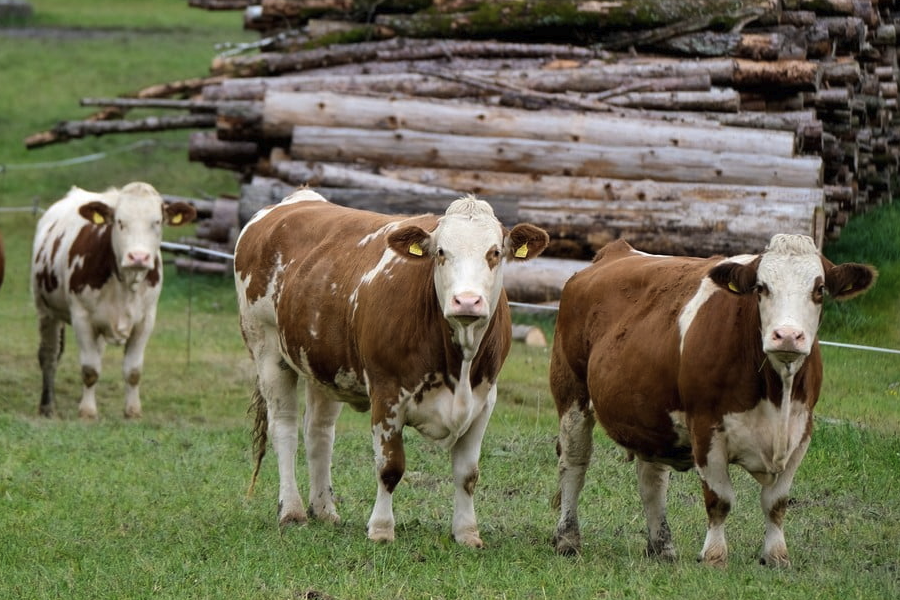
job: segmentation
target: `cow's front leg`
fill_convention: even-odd
[[[405,455],[402,436],[403,423],[397,418],[396,405],[384,408],[384,400],[377,400],[373,395],[372,402],[372,432],[377,484],[377,492],[376,501],[368,523],[368,536],[370,540],[389,542],[394,540],[394,531],[395,523],[392,506],[392,494],[405,472]]]
[[[794,476],[807,450],[810,439],[808,435],[792,454],[783,472],[770,484],[762,486],[760,499],[765,521],[765,538],[760,563],[764,565],[776,567],[785,567],[790,566],[788,551],[783,532],[783,520],[787,507],[789,494]]]
[[[698,560],[716,566],[726,566],[728,557],[728,552],[725,534],[725,521],[734,501],[734,492],[729,473],[726,449],[720,435],[717,433],[712,436],[712,440],[705,455],[705,463],[701,467],[698,460],[698,471],[701,477],[708,522],[706,538]],[[699,446],[695,443],[695,452]]]
[[[42,372],[42,390],[39,408],[39,414],[49,417],[53,415],[55,406],[54,398],[55,376],[58,366],[58,361],[62,352],[64,329],[64,323],[49,316],[42,315],[39,319],[39,325],[40,341],[38,355],[39,364]]]
[[[556,552],[563,555],[571,555],[579,553],[581,548],[580,528],[578,514],[578,500],[585,482],[585,477],[592,453],[592,433],[595,422],[593,411],[586,397],[571,402],[566,410],[560,416],[558,447],[558,459],[560,515],[554,538]]]
[[[90,325],[87,317],[77,318],[73,314],[73,326],[78,344],[81,367],[81,374],[83,386],[81,399],[79,405],[79,418],[92,420],[97,418],[98,414],[96,403],[96,385],[101,373],[102,355],[105,345],[105,339],[96,333]]]
[[[144,351],[153,327],[152,321],[135,327],[126,344],[125,349],[122,370],[123,377],[125,384],[125,401],[124,414],[125,418],[140,418],[142,414],[139,386],[141,377],[144,358]]]
[[[667,466],[648,462],[639,458],[636,460],[639,491],[648,527],[646,554],[668,560],[675,560],[675,551],[666,517],[666,498],[670,475],[670,470]]]
[[[338,523],[340,519],[334,504],[334,495],[332,486],[331,467],[335,434],[335,425],[342,408],[342,403],[332,400],[322,388],[307,381],[306,388],[306,409],[304,415],[304,439],[310,483],[309,500],[309,511],[311,516],[320,520]]]
[[[489,390],[485,407],[475,419],[466,433],[458,439],[451,450],[451,456],[454,479],[455,494],[454,501],[454,514],[452,524],[452,532],[456,541],[461,544],[475,548],[483,548],[484,545],[480,537],[474,507],[474,492],[479,476],[479,463],[481,447],[485,431],[496,401],[497,390],[495,385]]]

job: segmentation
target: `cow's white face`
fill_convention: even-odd
[[[155,260],[162,240],[163,210],[163,201],[155,189],[145,184],[130,184],[120,190],[113,218],[112,244],[118,266],[123,269],[132,269],[138,271],[146,271],[155,266]]]
[[[404,227],[389,235],[389,244],[398,253],[411,259],[429,259],[434,261],[434,286],[438,301],[444,316],[454,329],[485,328],[499,301],[503,284],[503,259],[526,260],[538,255],[547,245],[549,238],[543,230],[528,224],[518,224],[507,235],[488,203],[470,196],[455,200],[440,219],[436,229],[429,233],[417,227]]]
[[[737,294],[755,293],[758,299],[762,348],[773,365],[781,371],[795,373],[809,354],[815,341],[822,314],[822,306],[826,294],[840,300],[851,298],[868,290],[874,283],[878,273],[870,266],[852,263],[836,266],[821,256],[811,238],[801,235],[776,234],[758,260],[745,265],[730,261],[719,264],[708,273],[715,283]]]
[[[804,236],[777,235],[773,238],[760,260],[757,270],[756,288],[758,296],[763,351],[773,360],[779,363],[801,362],[810,352],[821,320],[822,306],[826,290],[822,260],[811,238]]]

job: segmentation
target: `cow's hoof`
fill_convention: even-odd
[[[127,419],[138,419],[142,418],[142,413],[141,409],[126,409],[124,412],[124,417]]]
[[[306,513],[303,509],[302,504],[298,507],[285,508],[284,503],[279,501],[278,514],[279,527],[282,528],[293,525],[305,525],[308,521]]]
[[[721,568],[727,567],[728,561],[727,552],[723,553],[715,553],[707,552],[706,555],[702,555],[697,558],[698,562],[714,567]]]
[[[789,568],[791,564],[786,552],[782,553],[775,553],[761,556],[759,560],[761,565],[774,568]]]
[[[50,418],[54,416],[54,410],[52,406],[48,406],[41,405],[39,408],[39,415],[45,417]]]
[[[578,556],[581,552],[580,534],[558,534],[553,541],[556,553],[565,556]]]
[[[79,418],[84,421],[94,422],[98,420],[98,413],[94,410],[83,409],[79,409]]]
[[[393,542],[395,538],[393,528],[377,527],[370,527],[368,533],[368,538],[374,542],[385,543]]]
[[[308,512],[308,517],[315,519],[322,522],[338,525],[341,521],[340,517],[335,511],[316,511],[311,506]]]
[[[645,554],[648,558],[652,558],[667,562],[675,561],[677,557],[674,548],[671,543],[661,544],[652,544],[649,541],[645,550]]]
[[[454,536],[457,543],[467,547],[478,549],[483,549],[485,546],[478,533],[479,532],[466,532]]]

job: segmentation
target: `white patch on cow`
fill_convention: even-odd
[[[686,303],[678,317],[678,323],[680,340],[679,347],[679,353],[683,354],[684,342],[687,333],[700,310],[713,294],[722,289],[712,281],[708,276],[704,276],[697,290],[692,298]],[[723,260],[716,264],[721,264],[727,262],[735,262],[741,264],[748,264],[756,258],[756,255],[738,255]]]
[[[358,247],[363,247],[374,241],[381,239],[386,239],[391,232],[397,229],[402,222],[392,222],[383,226],[377,230],[362,237],[357,244]]]
[[[438,387],[433,387],[434,379],[429,385],[425,380],[412,391],[404,391],[401,400],[408,424],[414,427],[425,437],[434,441],[443,448],[451,448],[468,431],[472,424],[483,411],[490,408],[490,393],[493,386],[488,382],[482,382],[474,388],[468,385],[456,385],[455,393],[442,381]],[[421,398],[418,402],[414,401],[418,394]]]
[[[371,269],[363,275],[355,288],[348,298],[349,303],[352,307],[352,312],[351,319],[354,316],[358,307],[358,297],[360,289],[365,285],[369,285],[378,275],[388,272],[394,262],[401,260],[397,253],[388,247],[383,253],[376,266]]]
[[[677,447],[689,447],[691,444],[690,432],[687,426],[686,419],[686,411],[673,411],[669,413],[672,424],[673,430],[676,434],[676,441],[674,445]]]
[[[802,442],[809,416],[809,412],[804,402],[794,401],[790,403],[789,421],[786,428],[786,436],[781,409],[768,399],[761,399],[752,409],[744,412],[726,414],[723,418],[723,428],[727,441],[729,460],[738,464],[762,481],[766,480],[766,476],[776,476],[783,472],[788,461]],[[778,448],[784,443],[786,437],[786,446],[783,450]]]
[[[310,189],[300,189],[285,197],[281,202],[281,204],[291,204],[299,202],[307,202],[311,201],[318,202],[328,202],[325,198],[316,192]]]

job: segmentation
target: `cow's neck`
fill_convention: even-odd
[[[807,360],[800,360],[787,365],[771,360],[763,354],[764,360],[765,394],[770,401],[779,405],[779,413],[777,426],[773,442],[773,453],[772,457],[773,465],[780,471],[784,469],[793,451],[790,444],[792,405],[796,391],[800,391],[798,401],[805,401],[801,390],[795,390],[795,383],[801,385],[807,369]]]

